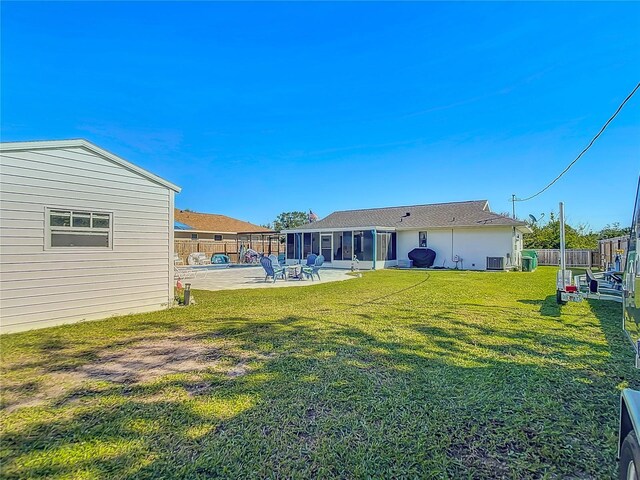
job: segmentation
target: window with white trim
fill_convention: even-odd
[[[112,248],[112,214],[107,212],[100,212],[84,210],[71,210],[51,208],[46,208],[46,222],[47,248],[66,248],[70,247],[85,248]]]
[[[222,241],[223,239],[223,235],[219,234],[214,234],[214,241]]]
[[[428,247],[427,246],[427,232],[425,231],[420,231],[419,234],[419,247],[424,248]]]

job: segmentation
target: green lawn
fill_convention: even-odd
[[[196,292],[197,306],[48,329],[1,337],[3,383],[1,464],[3,478],[427,478],[610,478],[614,476],[619,392],[624,386],[640,386],[640,376],[634,371],[632,350],[620,329],[620,304],[593,301],[556,307],[554,292],[555,268],[540,268],[534,273],[377,271],[349,281],[305,287],[219,292]]]

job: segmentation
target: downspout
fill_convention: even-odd
[[[452,227],[451,234],[451,261],[454,262],[454,230]]]
[[[373,236],[373,240],[372,245],[373,245],[372,266],[372,270],[376,269],[377,249],[377,234],[376,229],[373,229],[372,232]]]
[[[512,228],[512,240],[511,257],[510,262],[511,260],[511,265],[515,267],[520,266],[520,263],[518,258],[517,245],[517,231],[515,226],[513,227]]]

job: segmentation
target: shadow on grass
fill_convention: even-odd
[[[634,350],[633,346],[629,340],[622,327],[622,306],[619,302],[593,299],[584,300],[588,303],[591,311],[598,320],[610,348],[611,360],[608,365],[608,374],[621,381],[628,379],[633,379],[629,386],[632,388],[640,389],[640,379],[638,376],[638,371],[635,367]]]
[[[559,318],[561,315],[561,309],[556,300],[556,295],[549,295],[543,300],[519,300],[517,301],[524,304],[535,305],[540,305],[540,314],[544,316],[550,317],[554,317]]]
[[[535,478],[549,474],[560,477],[574,475],[578,469],[585,477],[604,478],[612,471],[614,423],[609,417],[611,404],[615,404],[615,383],[605,376],[623,358],[608,307],[591,305],[607,337],[606,345],[568,332],[513,330],[465,322],[445,310],[434,320],[448,324],[399,323],[391,316],[377,315],[378,329],[370,330],[371,316],[356,313],[327,319],[292,315],[260,323],[245,317],[227,317],[192,324],[203,331],[189,333],[195,341],[223,340],[229,348],[227,359],[232,363],[242,360],[243,352],[253,354],[251,368],[236,376],[206,369],[135,384],[113,383],[78,387],[30,415],[42,414],[37,421],[25,422],[18,416],[4,434],[2,458],[5,478],[46,477],[78,475],[137,478],[260,477],[308,478],[313,477],[410,477]],[[36,365],[48,372],[77,368],[79,364],[101,358],[105,352],[150,339],[142,333],[130,339],[68,352],[59,344],[42,342],[44,359]]]

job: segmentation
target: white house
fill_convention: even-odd
[[[434,266],[478,270],[504,270],[521,264],[522,234],[531,232],[525,223],[492,212],[486,200],[342,211],[335,212],[319,221],[286,231],[287,263],[293,263],[305,258],[311,253],[324,255],[327,266],[350,268],[355,255],[361,269],[375,269],[408,264],[408,253],[415,248],[428,248],[436,253]]]
[[[0,328],[3,333],[130,313],[151,311],[165,308],[173,302],[173,261],[174,195],[180,188],[84,140],[0,143]]]

